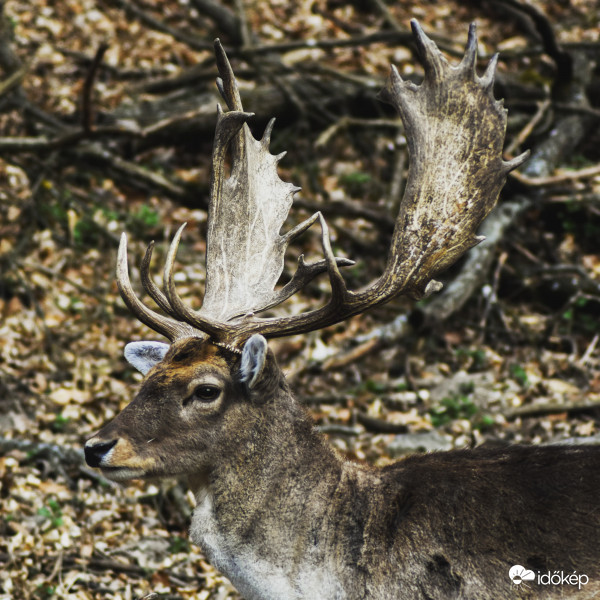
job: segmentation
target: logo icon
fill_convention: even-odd
[[[526,581],[530,581],[535,579],[535,575],[533,571],[529,570],[524,567],[520,565],[515,565],[510,568],[509,572],[509,576],[515,585],[519,585]]]

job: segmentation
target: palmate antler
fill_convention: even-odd
[[[527,154],[507,162],[501,160],[506,124],[506,112],[492,94],[496,56],[480,79],[475,71],[477,41],[474,24],[470,27],[465,56],[457,68],[450,65],[414,19],[411,24],[425,72],[424,82],[419,86],[403,81],[394,66],[381,98],[395,105],[404,123],[410,156],[409,177],[396,222],[388,258],[383,274],[363,292],[348,291],[338,267],[353,263],[333,256],[327,225],[319,212],[282,236],[278,235],[298,188],[278,178],[276,167],[283,155],[272,156],[268,149],[273,120],[269,124],[261,141],[254,139],[245,122],[253,115],[243,112],[235,79],[225,53],[217,40],[215,46],[220,76],[218,86],[230,112],[219,111],[214,145],[207,245],[207,269],[206,292],[201,310],[195,311],[184,305],[176,291],[173,276],[173,265],[183,226],[179,229],[169,249],[164,272],[164,293],[151,280],[148,273],[152,248],[150,244],[141,266],[143,286],[169,318],[152,311],[137,298],[129,282],[125,233],[121,241],[117,271],[118,286],[127,305],[142,322],[172,340],[189,336],[209,336],[213,342],[236,349],[256,332],[268,337],[279,337],[323,328],[404,294],[419,298],[442,288],[433,278],[481,240],[475,231],[494,206],[508,173],[524,161]],[[254,314],[281,303],[326,269],[331,283],[331,298],[325,306],[299,315],[262,319]],[[318,220],[325,260],[308,265],[301,256],[296,274],[280,291],[274,290],[283,268],[283,258],[287,244]],[[227,147],[231,145],[232,165],[230,178],[224,177],[224,160]]]
[[[269,123],[261,141],[255,139],[245,123],[254,114],[244,112],[233,72],[219,40],[214,45],[221,78],[216,81],[220,92],[230,110],[224,114],[219,106],[213,153],[213,166],[209,207],[206,260],[207,264],[206,291],[201,310],[195,312],[183,303],[175,288],[173,274],[174,261],[184,224],[177,232],[168,253],[164,273],[164,293],[155,285],[148,272],[154,243],[148,247],[141,269],[143,287],[155,301],[171,318],[165,317],[146,307],[133,292],[128,276],[126,236],[122,235],[117,268],[117,279],[121,293],[127,305],[142,322],[172,340],[182,337],[210,335],[214,340],[230,343],[239,318],[276,306],[298,291],[317,275],[327,270],[327,262],[323,260],[308,265],[301,256],[295,276],[281,290],[274,290],[283,269],[285,251],[290,242],[312,225],[320,216],[315,214],[282,237],[279,233],[291,207],[293,195],[299,188],[282,181],[277,174],[277,164],[286,153],[274,156],[268,150],[274,119]],[[226,179],[224,172],[226,153],[230,145],[232,158],[231,175]],[[353,261],[341,258],[336,260],[339,266],[352,265]]]

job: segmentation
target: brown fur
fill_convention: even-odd
[[[313,564],[338,582],[339,591],[321,597],[392,599],[418,599],[591,598],[600,592],[600,447],[553,446],[463,450],[412,456],[382,469],[343,461],[314,429],[311,418],[293,397],[270,351],[258,385],[249,393],[237,378],[238,356],[199,340],[187,339],[175,342],[163,361],[150,371],[137,397],[119,416],[88,442],[89,448],[116,443],[109,464],[100,465],[109,477],[121,479],[119,467],[141,469],[137,476],[151,477],[189,475],[202,511],[210,515],[192,522],[192,536],[202,545],[215,566],[222,569],[248,598],[310,597],[301,592],[266,592],[246,576],[232,557],[250,556],[269,565],[266,572],[283,573],[293,583]],[[507,570],[516,563],[533,570],[584,574],[590,579],[580,592],[572,585],[541,586],[529,581],[517,586],[510,581]],[[191,382],[208,380],[221,384],[223,394],[215,403],[187,402]],[[227,555],[204,534],[208,523],[226,541]],[[209,497],[210,511],[204,507]]]

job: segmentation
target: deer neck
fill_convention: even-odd
[[[194,482],[197,505],[192,519],[191,537],[203,550],[213,565],[226,575],[247,600],[255,598],[340,597],[341,585],[327,562],[327,546],[329,541],[324,538],[330,516],[331,503],[348,467],[314,429],[312,421],[299,405],[278,406],[274,403],[271,416],[248,426],[242,439],[224,453],[220,464]]]

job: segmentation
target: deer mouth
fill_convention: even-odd
[[[100,466],[101,473],[108,479],[114,481],[124,481],[134,479],[145,479],[149,476],[144,469],[125,466]]]

